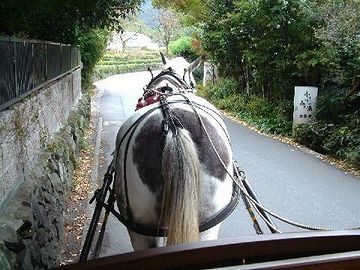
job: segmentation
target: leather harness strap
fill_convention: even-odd
[[[182,126],[181,125],[177,118],[172,115],[169,104],[180,103],[187,103],[186,100],[173,101],[167,102],[165,95],[160,99],[160,104],[147,112],[136,120],[125,133],[116,148],[119,149],[121,144],[124,143],[126,137],[128,137],[126,144],[124,156],[124,169],[123,176],[125,191],[126,211],[127,217],[118,212],[112,207],[109,209],[112,214],[130,230],[143,235],[158,237],[165,237],[168,230],[161,228],[156,228],[136,223],[133,219],[129,203],[126,174],[126,162],[129,146],[132,138],[139,124],[149,115],[157,109],[161,109],[164,116],[164,128],[166,132],[166,126],[173,131]],[[231,199],[229,203],[217,213],[199,225],[199,231],[202,232],[214,227],[228,217],[235,209],[238,203],[240,195],[239,186],[233,183],[233,191]],[[214,118],[207,110],[208,108],[202,105],[192,102],[196,107],[207,113]],[[105,209],[110,207],[103,202],[102,202]],[[112,189],[111,192],[115,192]]]

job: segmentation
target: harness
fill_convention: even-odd
[[[190,85],[187,84],[184,78],[180,78],[177,73],[176,74],[171,67],[167,69],[162,71],[158,75],[154,77],[150,69],[149,71],[151,72],[152,78],[148,85],[144,89],[144,93],[142,97],[140,97],[136,106],[136,110],[155,103],[160,101],[160,96],[164,96],[163,94],[167,93],[172,94],[173,90],[170,86],[165,86],[155,89],[158,84],[163,81],[167,81],[176,86],[179,92],[182,93],[188,92],[192,92],[194,88],[192,84]],[[184,76],[185,78],[185,73]]]
[[[292,221],[281,216],[266,208],[262,205],[246,179],[245,174],[234,161],[234,175],[230,174],[220,157],[217,153],[219,160],[222,164],[223,168],[233,181],[233,192],[230,202],[222,209],[217,213],[200,224],[199,231],[203,232],[217,225],[230,215],[236,207],[241,195],[244,202],[245,206],[251,217],[255,231],[259,234],[263,233],[251,207],[253,206],[259,215],[265,222],[273,234],[281,232],[272,220],[270,216],[274,217],[284,222],[297,227],[309,230],[339,230],[334,228],[324,228],[311,226]],[[127,189],[125,186],[126,194],[127,217],[114,209],[115,200],[115,193],[111,186],[115,172],[113,160],[109,166],[107,172],[104,177],[104,182],[102,187],[96,190],[94,195],[90,202],[97,201],[94,212],[80,256],[80,261],[86,260],[90,250],[92,240],[94,236],[102,208],[107,209],[94,253],[95,258],[99,253],[104,234],[106,224],[109,213],[111,213],[130,230],[143,235],[158,237],[163,237],[167,235],[167,230],[162,228],[157,228],[137,223],[133,220],[129,206]],[[151,91],[161,97],[159,104],[150,108],[134,122],[121,138],[118,146],[125,142],[125,138],[129,135],[125,151],[126,157],[131,139],[136,129],[143,120],[157,109],[161,109],[164,117],[164,131],[167,124],[170,129],[178,127],[178,124],[171,113],[169,104],[176,103],[181,103],[188,104],[194,111],[198,117],[205,132],[216,153],[217,152],[211,140],[198,111],[198,109],[206,112],[224,128],[219,122],[209,111],[222,118],[218,112],[210,108],[189,100],[181,94],[179,95],[184,97],[184,100],[169,101],[166,94],[161,92]],[[353,228],[342,229],[344,230],[359,230],[360,226]],[[144,95],[149,94],[151,87],[146,89]],[[108,190],[110,193],[105,204]],[[151,86],[155,78],[148,84]],[[126,187],[127,183],[125,176],[124,181]]]
[[[176,133],[176,129],[182,126],[180,121],[172,114],[169,104],[181,103],[186,104],[189,102],[185,100],[168,101],[165,95],[162,95],[158,105],[150,109],[136,120],[124,134],[117,145],[117,149],[119,149],[121,144],[126,143],[124,155],[124,168],[123,177],[125,194],[126,210],[126,216],[116,211],[112,206],[111,213],[130,230],[143,235],[158,237],[165,237],[167,232],[166,229],[147,226],[138,223],[133,219],[129,203],[126,172],[126,162],[130,143],[137,128],[142,121],[149,115],[155,111],[160,109],[164,117],[164,132],[171,130]],[[230,202],[222,209],[199,225],[199,231],[202,232],[207,230],[215,226],[227,218],[234,210],[238,204],[240,193],[240,188],[233,182],[233,191]],[[209,108],[197,103],[192,102],[196,108],[206,112],[217,121],[217,119],[207,111],[207,109],[221,117],[218,113]],[[114,156],[118,156],[117,152]],[[107,208],[107,205],[103,206]]]
[[[98,189],[90,201],[91,204],[96,198],[97,203],[107,210],[107,213],[111,213],[128,229],[139,234],[156,237],[165,237],[168,229],[140,224],[135,221],[131,212],[128,194],[126,163],[130,144],[134,134],[140,124],[148,116],[157,110],[161,110],[163,117],[163,122],[164,132],[173,131],[176,137],[178,128],[183,128],[181,121],[171,112],[170,104],[180,103],[189,105],[198,117],[201,123],[203,123],[198,110],[204,112],[215,120],[222,128],[230,143],[230,140],[224,126],[218,120],[223,118],[216,110],[193,101],[191,101],[182,93],[191,92],[192,88],[183,80],[170,68],[151,78],[151,80],[144,90],[143,97],[139,99],[137,110],[148,105],[153,104],[151,108],[149,107],[145,113],[138,117],[126,131],[117,143],[116,151],[119,151],[121,145],[125,144],[124,158],[123,163],[123,181],[124,185],[126,209],[123,213],[116,211],[114,205],[116,200],[114,189],[109,187],[115,173],[115,166],[114,162],[119,162],[114,159],[109,166],[104,178],[107,184],[105,190]],[[199,226],[199,231],[203,232],[217,225],[228,217],[235,209],[239,201],[241,189],[239,185],[233,181],[233,192],[229,203],[223,208],[215,214],[204,221]],[[166,86],[159,89],[155,89],[156,84],[164,80],[168,80],[178,88],[179,94],[172,94],[172,88]],[[177,100],[168,100],[168,96],[178,95],[184,98]],[[111,191],[106,204],[103,192]],[[115,157],[119,157],[118,152],[114,152]],[[237,170],[234,162],[234,172]],[[233,176],[236,177],[236,172]]]

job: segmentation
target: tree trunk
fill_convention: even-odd
[[[165,44],[166,50],[166,55],[168,58],[169,54],[169,43],[167,43]]]
[[[360,88],[360,79],[354,79],[352,83],[352,87],[350,91],[347,95],[347,98],[350,97],[358,92],[359,92]]]
[[[122,53],[125,53],[126,47],[126,42],[122,42]]]

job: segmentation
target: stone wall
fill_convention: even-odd
[[[10,150],[4,151],[8,146],[2,147],[2,165],[11,163],[6,168],[15,177],[11,179],[2,171],[1,181],[7,180],[6,196],[2,202],[0,210],[0,269],[47,269],[57,265],[57,254],[63,231],[63,212],[66,207],[66,199],[72,183],[72,174],[79,148],[90,113],[89,97],[85,95],[77,102],[80,92],[80,72],[76,72],[37,94],[17,105],[6,113],[5,119],[13,127],[5,126],[1,121],[1,125],[7,132],[2,131],[0,134],[7,144],[13,144],[17,151],[12,154]],[[8,162],[8,158],[15,159],[22,164]],[[16,167],[17,173],[12,172],[10,166]],[[12,123],[9,119],[14,119],[16,123]],[[1,187],[3,194],[5,193],[5,188]],[[15,140],[20,145],[14,145]],[[69,88],[75,90],[70,92]]]
[[[69,115],[71,110],[78,100],[81,94],[81,71],[79,69],[47,87],[31,95],[24,100],[12,106],[8,110],[0,111],[0,205],[9,192],[20,180],[24,180],[24,176],[28,174],[27,170],[36,162],[42,147],[51,141],[52,136],[59,130],[61,125]]]

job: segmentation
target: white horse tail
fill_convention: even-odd
[[[166,136],[162,162],[162,173],[164,181],[163,197],[162,202],[162,222],[164,227],[168,229],[166,245],[171,245],[199,241],[199,204],[200,182],[199,178],[200,174],[200,164],[196,148],[190,136],[186,130],[178,128],[176,135],[169,131]]]

